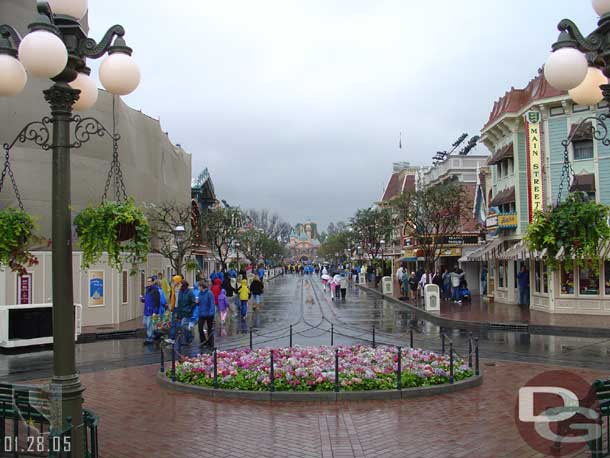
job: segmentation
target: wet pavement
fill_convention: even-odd
[[[415,319],[406,306],[390,301],[351,285],[345,301],[333,301],[316,276],[287,275],[269,282],[265,292],[263,304],[254,312],[251,305],[247,320],[231,317],[222,329],[217,322],[216,345],[222,349],[248,346],[251,327],[254,346],[287,346],[290,342],[290,325],[292,325],[292,344],[297,345],[327,345],[338,344],[373,341],[373,325],[376,343],[408,346],[412,328],[415,346],[437,351],[441,349],[441,329],[432,323]],[[600,339],[532,334],[493,330],[479,333],[481,357],[487,361],[502,360],[551,364],[608,371],[610,359],[610,339]],[[77,345],[77,364],[82,373],[144,365],[159,362],[159,347],[142,345],[142,339],[131,339],[99,341]],[[20,354],[0,355],[0,380],[13,381],[38,379],[50,376],[52,367],[52,351],[46,350]],[[446,330],[457,353],[463,356],[468,354],[470,333],[457,330]],[[180,350],[182,354],[196,354],[199,350],[197,338],[193,345]]]

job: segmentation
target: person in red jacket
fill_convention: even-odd
[[[215,306],[218,306],[218,299],[220,294],[222,290],[222,282],[220,278],[216,278],[212,287],[211,288],[211,292],[213,293]]]

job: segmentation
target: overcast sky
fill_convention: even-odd
[[[159,119],[173,142],[181,144],[193,157],[193,176],[208,166],[219,197],[244,208],[269,208],[293,224],[308,218],[318,221],[324,229],[330,221],[347,220],[357,210],[379,200],[395,161],[404,160],[419,165],[429,164],[435,151],[447,149],[463,131],[475,135],[487,120],[494,102],[512,86],[523,87],[538,72],[558,34],[555,26],[564,16],[574,20],[588,34],[597,22],[589,0],[438,0],[434,1],[388,0],[89,0],[91,36],[99,39],[110,25],[120,22],[127,30],[126,38],[141,69],[143,79],[138,90],[124,99],[129,105]],[[403,132],[403,149],[398,149],[399,131]],[[477,150],[487,153],[483,144]]]

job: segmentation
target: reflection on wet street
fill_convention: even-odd
[[[432,323],[416,319],[403,305],[388,301],[350,284],[346,301],[331,300],[330,292],[325,290],[317,277],[289,275],[270,281],[266,289],[262,305],[255,311],[251,307],[245,321],[231,314],[224,326],[216,323],[216,346],[221,349],[248,347],[251,331],[254,347],[269,346],[277,347],[289,345],[291,324],[293,345],[325,345],[361,342],[372,342],[374,331],[376,343],[408,346],[412,329],[415,346],[437,351],[441,349],[440,328]],[[489,360],[500,359],[583,367],[606,370],[609,362],[610,339],[602,339],[529,334],[494,330],[479,333],[481,356]],[[77,362],[82,373],[159,362],[159,346],[145,346],[140,339],[133,339],[107,340],[77,345]],[[0,355],[0,376],[5,382],[49,377],[52,366],[52,351],[46,350],[20,354]],[[441,331],[450,337],[458,354],[467,354],[470,334],[465,331],[445,329]],[[180,349],[182,354],[195,354],[200,352],[197,335],[191,346]]]

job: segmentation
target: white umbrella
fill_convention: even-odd
[[[324,280],[328,280],[331,279],[331,276],[327,274],[325,274],[320,277]]]

